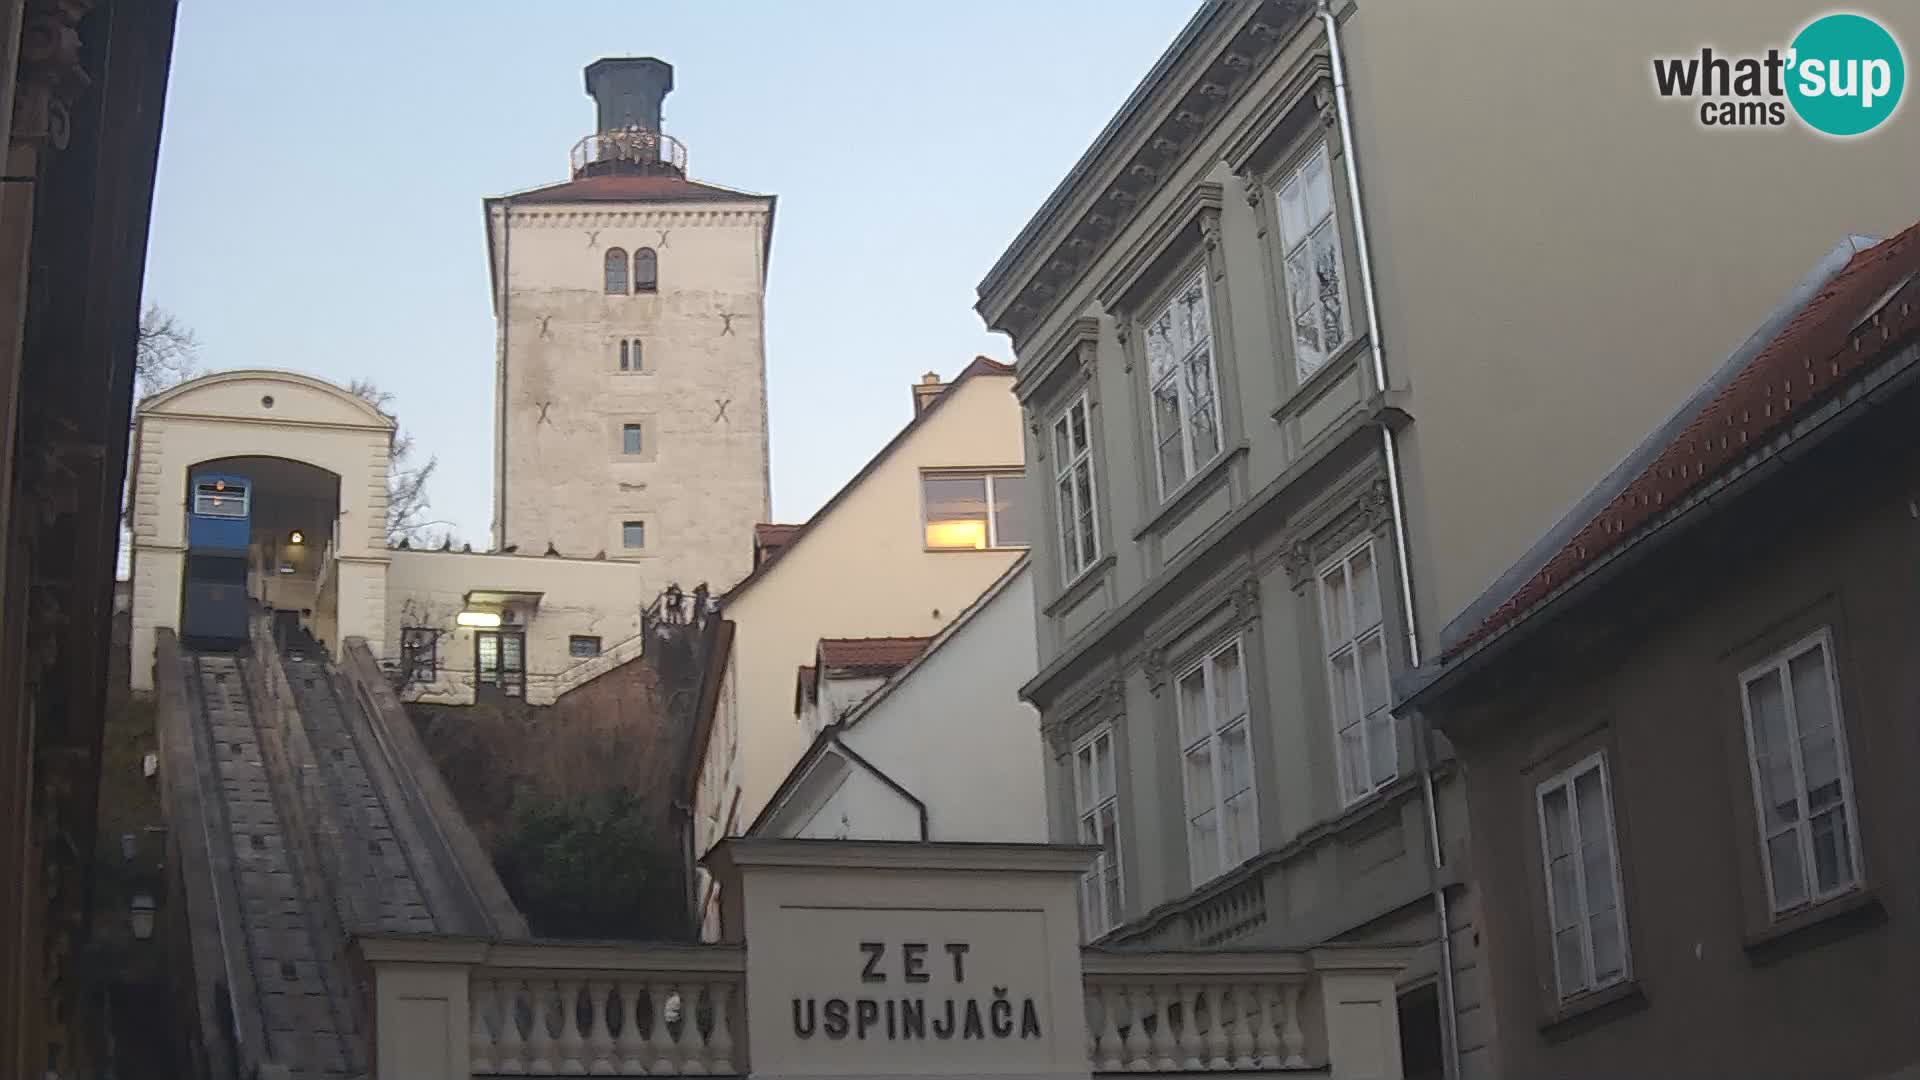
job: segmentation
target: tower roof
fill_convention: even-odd
[[[759,199],[770,197],[690,180],[671,174],[611,174],[592,176],[543,186],[506,196],[516,204],[537,204],[583,202],[619,202]]]

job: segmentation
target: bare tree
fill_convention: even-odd
[[[135,361],[136,396],[143,398],[195,377],[198,373],[196,361],[199,343],[193,332],[174,315],[154,304],[149,304],[143,312],[138,332]]]
[[[428,483],[437,468],[437,456],[429,455],[424,462],[416,462],[414,438],[397,427],[389,451],[387,533],[390,546],[410,545],[452,540],[448,522],[427,518],[430,503],[426,491]],[[349,391],[390,417],[391,394],[367,379],[355,379],[348,386]]]

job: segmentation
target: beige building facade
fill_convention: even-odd
[[[720,601],[722,616],[734,625],[732,650],[716,689],[717,703],[695,774],[693,848],[699,856],[724,837],[742,835],[801,756],[814,736],[794,707],[798,669],[814,663],[821,638],[931,637],[958,616],[1025,553],[1024,499],[1013,490],[1023,472],[1019,404],[1011,392],[1012,370],[978,358],[936,396],[913,395],[918,414],[860,473]],[[710,931],[717,926],[717,890],[702,870],[696,891]],[[997,502],[988,483],[1002,479]],[[950,516],[937,516],[942,505],[954,508]]]
[[[672,86],[672,68],[648,58],[602,60],[587,68],[587,87],[599,106],[600,128],[575,147],[570,180],[485,201],[498,344],[494,542],[497,550],[640,562],[653,593],[669,585],[727,587],[751,569],[745,537],[770,514],[765,367],[764,303],[775,199],[687,179],[685,147],[658,129],[660,100]]]
[[[1908,110],[1866,139],[1834,141],[1795,126],[1735,133],[1703,129],[1696,104],[1658,96],[1653,58],[1784,45],[1809,14],[1785,2],[1637,5],[1584,15],[1573,37],[1563,11],[1516,3],[1415,10],[1407,5],[1231,0],[1202,8],[981,284],[980,313],[1014,342],[1045,545],[1034,551],[1041,670],[1026,689],[1048,734],[1054,839],[1102,844],[1121,886],[1102,902],[1114,940],[1226,945],[1321,940],[1421,941],[1401,979],[1408,1074],[1486,1076],[1491,1032],[1480,998],[1477,904],[1464,872],[1467,813],[1448,747],[1393,713],[1391,679],[1443,644],[1455,615],[1724,356],[1848,233],[1889,233],[1917,216],[1920,132]]]

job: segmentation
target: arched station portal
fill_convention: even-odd
[[[387,571],[392,557],[386,542],[387,461],[395,422],[358,397],[324,380],[285,371],[245,370],[206,375],[149,398],[137,409],[133,445],[131,518],[133,637],[132,687],[150,691],[156,630],[164,626],[191,637],[188,585],[203,572],[230,576],[242,558],[247,602],[290,613],[329,644],[360,635],[381,655],[386,633]],[[194,517],[196,476],[245,478],[249,488],[244,544],[232,538],[232,521],[224,522],[227,539],[206,543],[205,519]],[[196,528],[203,548],[229,560],[210,568],[196,560]]]
[[[333,558],[339,544],[340,477],[327,469],[279,457],[245,456],[213,459],[189,466],[183,504],[190,519],[180,633],[185,643],[218,645],[232,620],[256,606],[273,612],[279,621],[299,624],[325,645],[338,643],[338,577]],[[219,597],[228,582],[245,587],[232,595],[247,602],[232,606],[199,602],[208,596]],[[235,547],[221,532],[226,525],[244,528],[244,547]]]

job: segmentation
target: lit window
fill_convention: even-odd
[[[244,518],[248,516],[249,496],[247,485],[223,480],[200,481],[196,486],[193,512],[197,515],[204,516],[234,518]]]
[[[1348,338],[1345,289],[1333,187],[1327,149],[1324,143],[1281,182],[1277,205],[1284,256],[1286,294],[1293,327],[1293,339],[1298,377],[1303,380],[1319,368]]]
[[[622,543],[624,548],[630,550],[644,549],[645,545],[645,525],[643,521],[625,521],[622,525]]]
[[[1747,742],[1771,906],[1776,916],[1856,888],[1861,879],[1856,812],[1829,634],[1823,630],[1741,675]]]
[[[1054,460],[1056,464],[1055,486],[1062,544],[1062,578],[1071,580],[1090,567],[1100,554],[1087,397],[1083,393],[1055,419],[1052,426]]]
[[[1397,776],[1397,754],[1378,575],[1373,545],[1369,539],[1321,570],[1320,583],[1322,637],[1326,648],[1330,698],[1334,723],[1342,802],[1351,803],[1381,788]]]
[[[1554,968],[1559,998],[1564,999],[1623,980],[1627,975],[1627,947],[1610,789],[1602,755],[1597,754],[1540,784],[1536,790]]]
[[[609,295],[625,295],[627,291],[628,269],[627,256],[624,250],[619,248],[609,248],[605,255],[604,264],[604,292]]]
[[[577,635],[570,635],[568,644],[570,657],[577,658],[591,658],[599,655],[601,651],[601,638],[597,636]]]
[[[1029,543],[1024,502],[1024,472],[949,474],[928,473],[922,476],[926,546],[930,549],[974,549],[1026,547]]]
[[[1176,703],[1183,758],[1183,776],[1191,882],[1197,886],[1235,867],[1257,853],[1257,821],[1245,675],[1240,642],[1236,639],[1219,648],[1176,680]]]
[[[654,292],[657,288],[657,256],[651,248],[643,248],[635,251],[633,260],[634,278],[634,289],[635,293]]]
[[[622,426],[622,454],[637,455],[642,453],[642,425],[638,423],[627,423]]]
[[[1162,499],[1172,494],[1221,451],[1222,443],[1218,420],[1217,385],[1211,341],[1210,305],[1203,271],[1197,271],[1177,289],[1167,304],[1149,321],[1146,336],[1149,384],[1159,486]]]
[[[1119,922],[1123,908],[1123,891],[1115,777],[1116,773],[1111,729],[1104,726],[1077,744],[1073,756],[1073,781],[1080,842],[1102,849],[1081,881],[1083,931],[1089,940],[1102,936]]]

